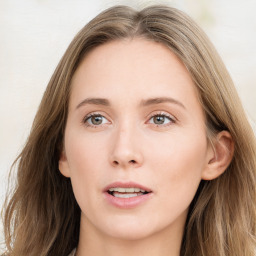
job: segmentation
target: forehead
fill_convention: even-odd
[[[73,77],[72,82],[71,104],[74,98],[77,100],[83,97],[97,97],[118,99],[122,98],[129,98],[133,95],[133,99],[144,97],[145,98],[160,97],[169,95],[180,99],[192,97],[198,102],[197,91],[188,71],[184,65],[174,53],[165,45],[144,39],[136,38],[116,41],[112,41],[97,47],[88,53],[80,64]]]

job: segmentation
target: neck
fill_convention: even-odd
[[[154,234],[141,239],[131,240],[121,239],[109,236],[104,234],[94,227],[92,225],[87,219],[86,225],[81,221],[79,244],[78,245],[76,256],[120,256],[118,255],[126,256],[130,255],[151,256],[161,255],[162,256],[179,256],[183,233],[184,226],[182,227],[168,227]]]

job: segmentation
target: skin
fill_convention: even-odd
[[[231,136],[226,132],[220,133],[216,139],[214,151],[207,141],[204,113],[198,99],[197,91],[185,66],[169,49],[161,44],[140,39],[128,39],[107,43],[94,49],[87,55],[78,68],[72,80],[72,90],[65,133],[64,148],[59,163],[59,169],[64,176],[70,177],[76,199],[81,209],[81,219],[80,238],[76,256],[111,255],[160,255],[178,256],[180,249],[188,208],[195,194],[201,179],[212,179],[218,177],[226,168],[230,161],[232,148]],[[104,187],[116,181],[128,182],[133,181],[151,189],[152,193],[150,198],[138,206],[131,209],[120,209],[108,203],[103,194]],[[109,101],[109,105],[82,102],[89,98],[103,98]],[[147,99],[171,97],[172,101],[148,102]],[[101,119],[90,118],[89,114],[97,114]],[[159,117],[164,124],[156,122]]]

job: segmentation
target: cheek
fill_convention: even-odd
[[[190,136],[185,134],[173,136],[171,140],[167,138],[154,147],[154,151],[149,152],[152,160],[151,164],[154,166],[155,174],[155,185],[158,189],[160,191],[167,195],[174,195],[173,199],[178,198],[186,200],[188,202],[192,200],[194,195],[201,180],[201,174],[204,169],[206,160],[207,144],[206,138],[203,137],[201,132],[201,136]]]
[[[76,130],[67,132],[67,136],[65,138],[65,144],[66,152],[71,171],[77,172],[88,173],[94,173],[95,166],[100,163],[103,159],[105,160],[106,143],[101,136],[101,138],[97,139],[97,136],[93,136],[85,133],[85,132],[82,128],[81,131],[77,129]]]
[[[89,195],[91,195],[96,191],[100,191],[100,188],[97,187],[97,182],[104,176],[103,162],[106,162],[106,157],[102,145],[103,143],[95,143],[95,140],[86,136],[80,136],[76,132],[75,136],[69,135],[66,139],[66,152],[68,160],[71,175],[71,180],[74,193],[77,201],[81,208],[84,209],[88,208],[88,204],[91,204]]]

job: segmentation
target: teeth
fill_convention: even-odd
[[[113,195],[114,197],[123,198],[128,198],[135,197],[143,194],[141,193],[136,193],[122,194],[114,192]]]
[[[121,188],[117,187],[119,188],[110,188],[109,191],[112,192],[128,193],[132,193],[136,192],[137,193],[139,192],[144,193],[145,191],[145,190],[138,188]]]

